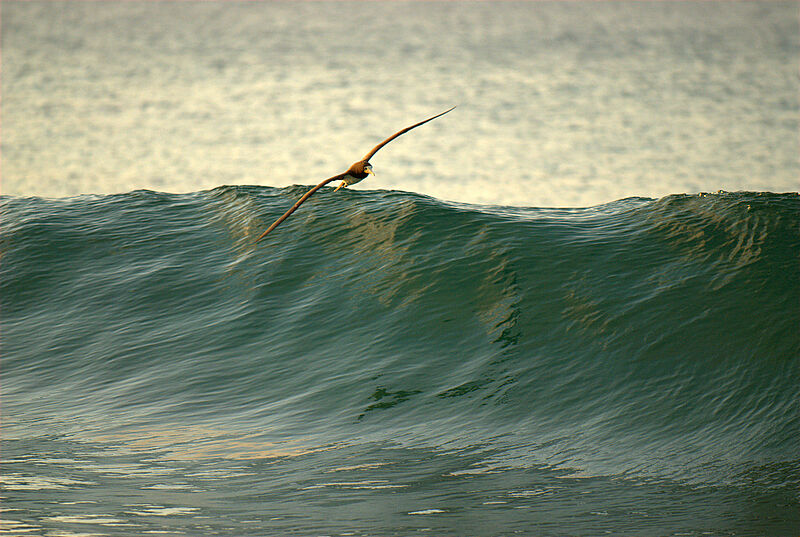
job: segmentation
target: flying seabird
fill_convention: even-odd
[[[329,183],[338,180],[342,180],[341,184],[333,191],[335,192],[344,187],[360,182],[370,174],[375,175],[369,162],[370,158],[376,154],[382,147],[399,136],[413,129],[445,114],[449,112],[455,108],[455,106],[443,112],[399,131],[384,140],[374,147],[364,158],[350,166],[347,171],[329,178],[323,181],[311,189],[298,200],[284,215],[279,218],[258,238],[256,242],[262,239],[288,217],[304,202],[319,189],[323,186]]]

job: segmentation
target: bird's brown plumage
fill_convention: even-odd
[[[371,168],[369,161],[381,148],[399,136],[421,125],[439,117],[449,112],[455,108],[455,106],[448,110],[405,128],[395,133],[378,144],[359,161],[351,165],[346,172],[334,176],[323,181],[308,191],[283,215],[272,224],[256,241],[257,242],[261,240],[287,218],[304,202],[313,194],[322,187],[334,181],[339,180],[343,181],[339,188],[355,183],[365,178],[370,172]]]

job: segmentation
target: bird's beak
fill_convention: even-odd
[[[375,173],[373,171],[371,166],[367,167],[365,167],[365,172],[369,174],[375,175]]]

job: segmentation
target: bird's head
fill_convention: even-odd
[[[349,174],[354,177],[365,178],[369,174],[375,175],[372,169],[372,165],[367,161],[363,160],[355,163],[351,165],[347,172]]]

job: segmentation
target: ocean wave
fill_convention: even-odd
[[[2,252],[4,437],[60,433],[92,439],[119,430],[165,426],[221,428],[204,439],[245,435],[248,452],[265,453],[255,445],[276,438],[297,443],[297,452],[341,443],[391,441],[410,448],[444,446],[493,450],[499,467],[548,467],[592,475],[728,484],[762,482],[766,487],[798,478],[792,452],[800,431],[796,393],[800,361],[797,261],[800,256],[800,197],[795,193],[724,193],[626,199],[586,209],[487,207],[444,202],[417,194],[389,191],[321,191],[260,244],[253,240],[307,188],[224,187],[190,194],[145,192],[60,199],[2,197]],[[173,442],[161,435],[162,445],[198,450],[183,436]]]

